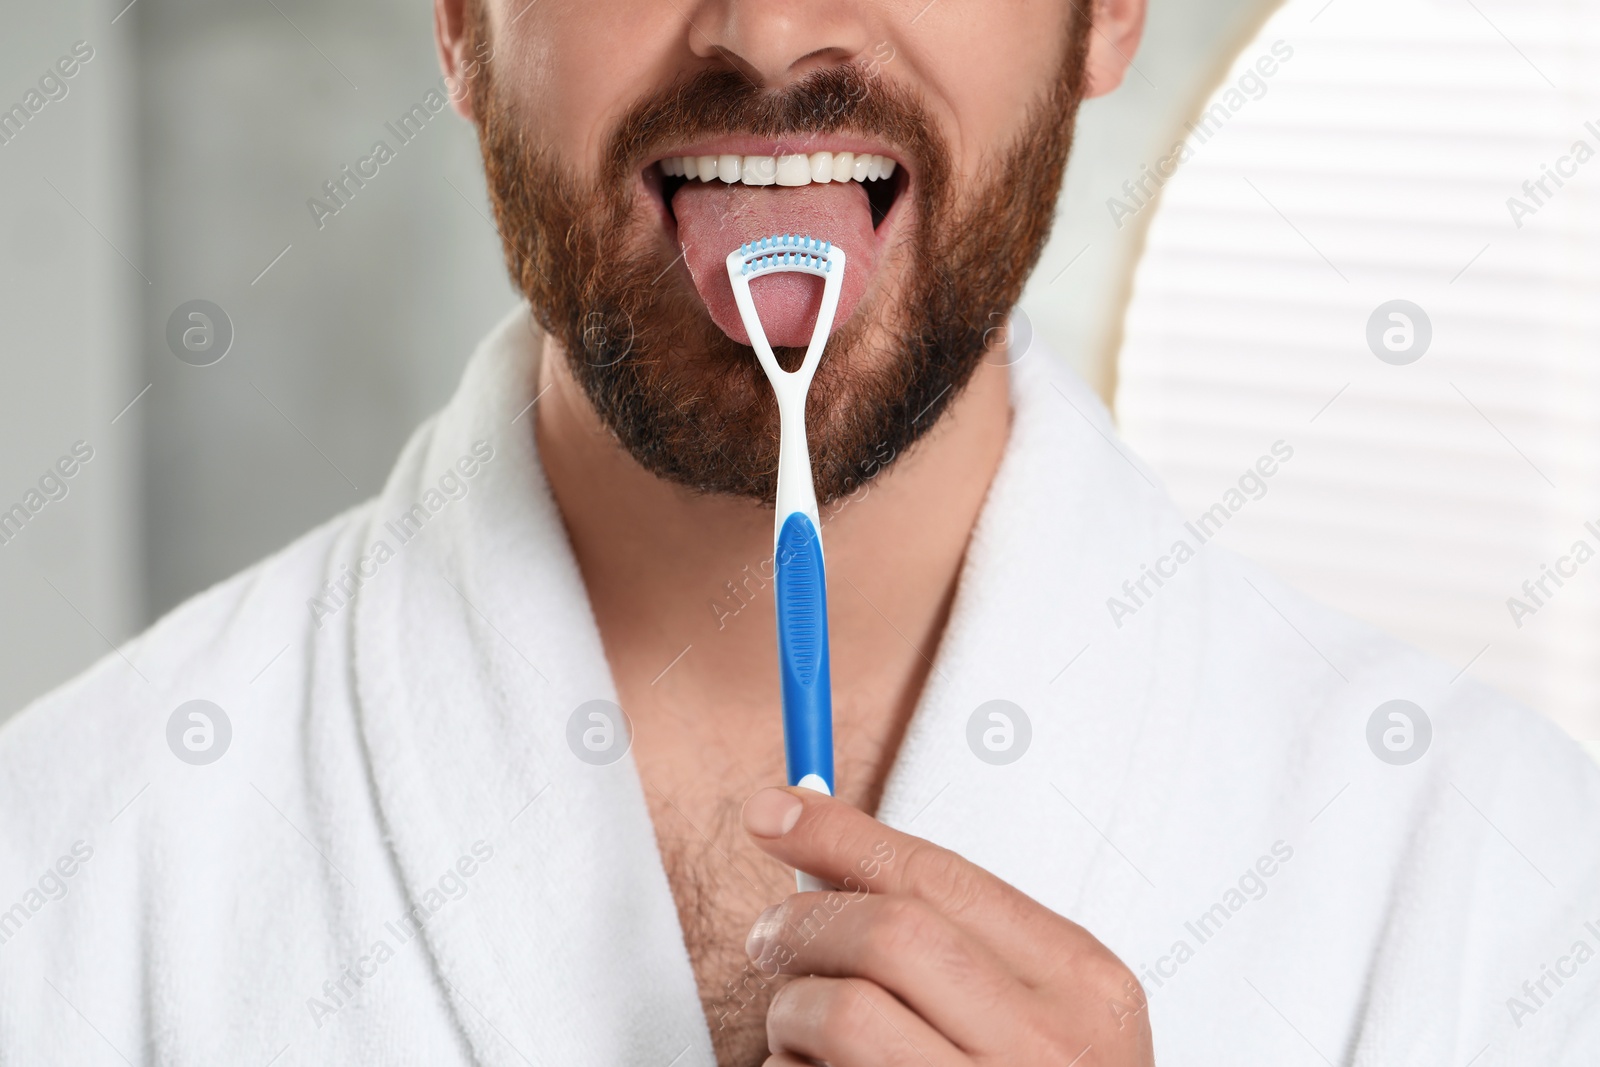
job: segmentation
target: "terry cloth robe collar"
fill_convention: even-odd
[[[711,1067],[711,1040],[632,755],[601,767],[577,759],[567,743],[568,720],[583,703],[617,697],[578,568],[534,447],[540,338],[523,306],[477,352],[452,403],[408,443],[367,523],[365,556],[394,552],[383,579],[363,587],[354,612],[354,669],[360,721],[381,816],[407,891],[417,900],[478,839],[495,847],[496,877],[479,879],[472,909],[424,931],[458,1023],[481,1063]],[[878,814],[885,822],[954,848],[1090,928],[1116,928],[1145,871],[1114,843],[1145,839],[1165,800],[1162,769],[1186,734],[1184,691],[1194,684],[1199,656],[1182,602],[1142,626],[1114,632],[1106,622],[1103,595],[1150,557],[1176,518],[1147,473],[1116,444],[1103,406],[1038,348],[1012,367],[1012,436],[969,547],[950,620],[926,687],[888,778]],[[997,700],[1029,751],[1009,766],[979,760],[968,738],[993,724],[981,707]],[[483,441],[494,451],[459,500],[451,471]],[[403,520],[420,503],[432,515],[423,534]],[[1054,828],[1041,848],[1040,822]]]

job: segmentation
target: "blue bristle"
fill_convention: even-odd
[[[753,240],[739,248],[746,259],[741,268],[740,275],[749,275],[784,267],[827,273],[831,272],[832,262],[827,253],[831,251],[831,243],[802,234],[776,234]]]

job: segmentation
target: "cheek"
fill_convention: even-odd
[[[903,74],[909,74],[946,130],[957,171],[966,178],[980,177],[983,167],[1025,127],[1030,109],[1055,82],[1065,58],[1073,3],[1088,0],[939,0],[900,42],[896,42],[899,57],[910,57]]]
[[[508,0],[499,17],[501,47],[496,47],[496,77],[502,91],[512,95],[537,141],[556,146],[563,160],[586,169],[597,164],[612,128],[640,98],[671,82],[692,57],[687,48],[687,25],[671,4],[625,0]]]

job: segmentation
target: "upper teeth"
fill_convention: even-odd
[[[880,180],[890,177],[896,168],[896,161],[880,155],[822,152],[805,155],[738,155],[732,154],[674,157],[661,160],[663,174],[707,181],[718,179],[726,183],[740,182],[749,185],[803,186],[815,182]]]

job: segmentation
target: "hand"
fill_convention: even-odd
[[[808,790],[767,788],[755,793],[744,806],[744,827],[758,847],[785,864],[818,876],[840,890],[828,893],[797,893],[762,913],[750,932],[746,951],[764,976],[800,975],[780,989],[768,1011],[769,1067],[800,1067],[816,1061],[836,1067],[961,1067],[968,1065],[1058,1065],[1062,1067],[1149,1067],[1154,1061],[1144,995],[1131,970],[1086,931],[951,851],[889,828],[842,802]]]

